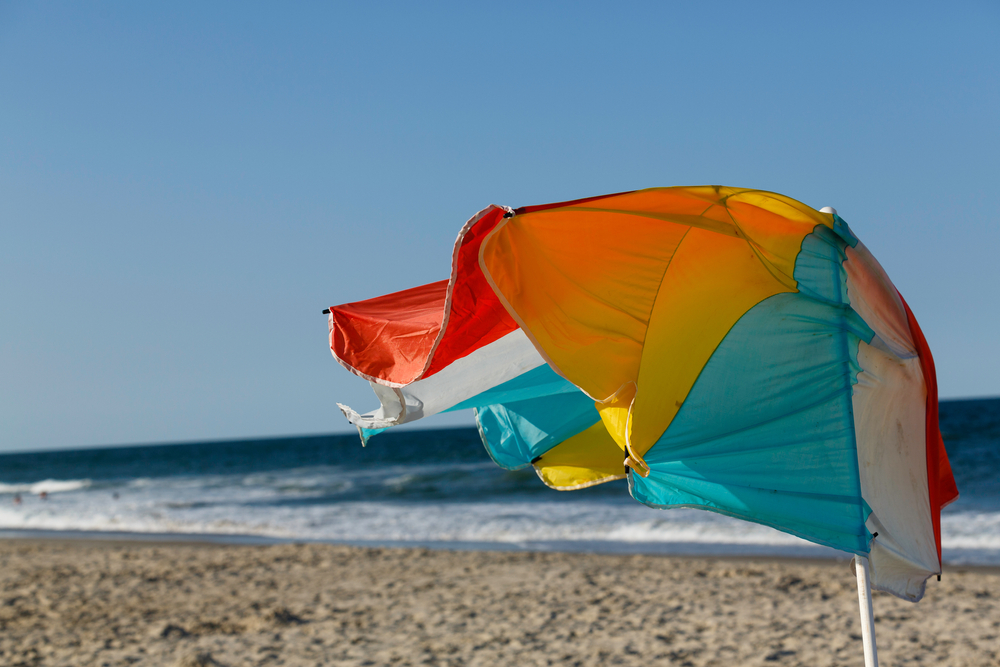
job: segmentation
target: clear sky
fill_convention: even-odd
[[[377,404],[368,386],[336,365],[328,350],[324,307],[446,278],[454,238],[465,219],[488,204],[529,205],[652,186],[719,184],[774,190],[818,207],[833,205],[877,256],[916,312],[935,355],[943,397],[1000,395],[1000,3],[689,3],[522,3],[0,3],[0,451],[346,431],[336,400],[366,411]],[[433,419],[428,425],[472,424],[464,413]]]

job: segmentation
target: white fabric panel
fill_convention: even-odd
[[[847,260],[843,264],[847,277],[847,288],[850,305],[874,331],[884,345],[880,345],[902,360],[917,356],[904,307],[894,286],[884,270],[863,243],[859,242],[856,248],[846,247]]]
[[[372,429],[385,428],[409,422],[438,413],[516,377],[545,363],[522,330],[518,329],[454,362],[434,375],[397,389],[370,383],[381,403],[378,409],[363,415],[343,404],[337,404],[350,422],[363,428]]]
[[[871,558],[873,586],[915,602],[922,597],[926,578],[940,571],[930,509],[926,465],[925,412],[926,389],[918,357],[902,360],[891,354],[862,342],[859,347],[858,361],[863,370],[854,389],[853,402],[861,488],[863,497],[872,509],[867,525],[872,534],[878,533],[872,545]]]
[[[400,389],[390,387],[373,382],[369,382],[380,403],[380,408],[362,415],[345,404],[337,403],[342,412],[349,421],[357,426],[370,429],[386,428],[399,424],[404,411],[404,398]]]
[[[926,579],[940,571],[930,513],[926,466],[926,438],[925,434],[926,388],[905,310],[896,289],[884,270],[862,242],[854,248],[847,247],[845,266],[849,304],[877,334],[871,345],[860,343],[858,359],[861,369],[853,397],[862,496],[873,510],[866,525],[872,533],[878,533],[871,547],[872,582],[875,587],[914,601],[922,598]]]

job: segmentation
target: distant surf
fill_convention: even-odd
[[[53,493],[72,491],[85,488],[90,485],[90,479],[76,480],[63,480],[47,479],[36,482],[23,484],[8,484],[0,483],[0,494],[30,494]]]
[[[526,549],[621,552],[830,556],[838,553],[766,527],[694,509],[652,510],[632,501],[623,481],[574,492],[556,492],[545,487],[531,470],[503,471],[490,461],[474,429],[385,432],[363,449],[355,435],[344,435],[10,454],[0,457],[0,534],[8,536],[45,535],[134,537],[177,536],[227,541],[310,541],[461,548]],[[944,558],[951,563],[1000,565],[1000,399],[944,402],[941,407],[942,428],[962,497],[944,512],[942,522]]]

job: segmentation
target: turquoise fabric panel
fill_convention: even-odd
[[[821,226],[805,237],[796,260],[794,279],[796,279],[799,292],[804,296],[836,307],[849,309],[845,274],[842,265],[846,258],[844,251],[845,241],[825,226]]]
[[[390,427],[371,429],[357,426],[362,442],[362,447],[366,446],[368,442],[372,437],[389,429]]]
[[[765,524],[825,545],[855,553],[867,553],[870,536],[864,525],[867,509],[860,492],[851,394],[859,369],[857,361],[858,340],[870,341],[874,333],[846,304],[846,290],[842,264],[845,241],[822,226],[804,239],[795,274],[801,292],[772,296],[748,311],[734,326],[711,357],[669,428],[644,457],[652,472],[647,479],[630,473],[630,486],[634,498],[652,507],[695,506]]]
[[[601,419],[593,401],[571,383],[559,376],[546,364],[451,408],[452,410],[475,407],[477,423],[486,449],[497,464],[506,469],[515,470],[529,465],[533,460],[564,440],[590,427]]]
[[[577,387],[557,374],[546,363],[515,378],[464,401],[444,411],[448,412],[472,408],[481,408],[490,405],[523,401],[539,397],[561,394],[570,394],[581,393]]]
[[[527,466],[535,459],[565,440],[585,430],[600,420],[600,416],[590,398],[578,390],[575,394],[563,393],[521,402],[489,406],[477,410],[477,422],[484,444],[494,461],[503,468],[514,470]]]
[[[834,213],[834,232],[844,240],[847,244],[853,248],[857,246],[859,240],[854,234],[846,222],[838,215]]]

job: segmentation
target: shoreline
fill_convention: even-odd
[[[239,545],[215,543],[32,539],[0,539],[0,664],[21,665],[289,665],[491,665],[578,664],[803,665],[861,664],[856,582],[846,561],[747,557],[701,557],[512,551],[465,551],[310,544]],[[990,665],[1000,660],[1000,568],[946,570],[942,582],[929,581],[925,599],[916,605],[876,591],[874,600],[879,653],[886,665],[920,659],[937,664]]]
[[[171,533],[102,533],[98,536],[89,536],[90,531],[44,531],[58,534],[9,536],[4,534],[7,529],[0,529],[0,551],[4,548],[5,540],[10,540],[11,546],[21,543],[41,548],[47,545],[76,546],[92,549],[144,547],[231,548],[253,548],[283,546],[301,547],[306,546],[336,547],[408,552],[426,551],[430,552],[546,554],[572,556],[646,557],[695,562],[730,562],[735,563],[756,562],[828,567],[849,567],[852,555],[834,551],[833,555],[795,555],[728,552],[723,553],[625,552],[574,550],[540,550],[515,546],[508,548],[477,548],[466,543],[436,543],[443,546],[430,546],[424,543],[364,543],[268,538],[256,541],[259,536]],[[1000,565],[952,564],[945,562],[942,577],[954,572],[968,572],[1000,577]],[[138,540],[118,535],[141,535]],[[204,537],[221,539],[199,539]]]
[[[135,544],[245,546],[302,545],[308,544],[365,548],[410,549],[427,549],[435,551],[545,553],[612,555],[641,555],[679,558],[728,559],[740,560],[751,559],[788,561],[848,563],[854,555],[819,545],[790,546],[782,545],[714,543],[708,542],[633,542],[585,541],[519,542],[500,542],[353,540],[332,540],[276,537],[250,534],[202,533],[157,533],[151,532],[27,529],[0,528],[0,540],[108,544]],[[944,571],[960,569],[974,571],[1000,573],[1000,564],[976,562],[975,558],[950,559],[947,550],[944,555]]]

